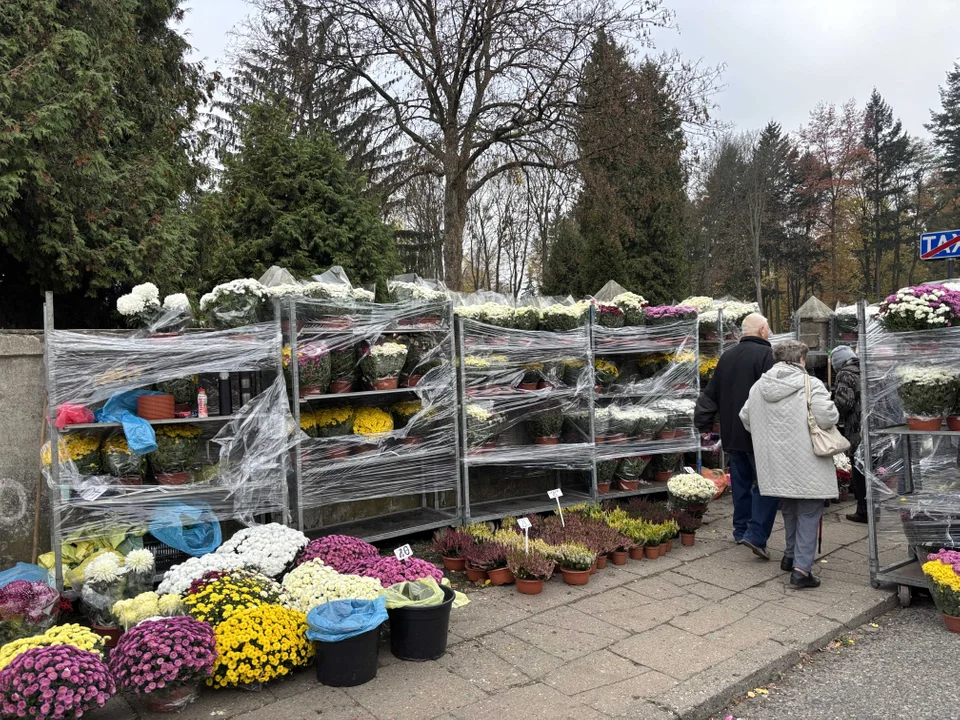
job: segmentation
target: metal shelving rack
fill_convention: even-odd
[[[459,523],[462,513],[461,483],[459,478],[460,430],[455,406],[456,382],[452,305],[448,302],[400,303],[341,308],[344,315],[352,316],[346,328],[329,316],[337,311],[336,301],[290,298],[282,314],[288,322],[286,342],[292,349],[312,342],[345,343],[372,343],[383,337],[437,336],[442,364],[414,387],[305,395],[300,397],[299,365],[291,362],[290,384],[291,409],[298,428],[303,406],[330,407],[339,405],[387,407],[400,400],[429,400],[441,416],[422,445],[404,445],[394,432],[386,439],[362,442],[360,436],[321,439],[305,438],[300,432],[293,449],[291,493],[295,526],[309,535],[348,534],[373,542]],[[417,500],[417,508],[389,509],[362,518],[323,523],[322,512],[340,504],[373,501],[392,503],[400,499]],[[304,514],[314,509],[319,512],[319,522],[310,521]],[[436,324],[419,321],[428,314],[440,318]],[[448,505],[448,492],[456,497],[453,506]]]
[[[596,500],[596,473],[593,461],[594,431],[593,353],[590,341],[592,319],[588,317],[585,326],[568,332],[520,331],[496,327],[482,322],[457,318],[457,346],[460,359],[459,386],[460,430],[463,440],[462,469],[464,522],[469,523],[501,519],[506,516],[543,512],[556,508],[556,502],[544,493],[479,502],[475,501],[474,485],[482,481],[472,472],[483,467],[509,466],[514,468],[553,471],[554,486],[563,490],[561,505],[566,506]],[[508,407],[511,414],[526,416],[561,400],[578,401],[586,408],[590,418],[588,442],[550,445],[506,444],[487,450],[470,448],[467,439],[467,404],[480,401],[496,408]],[[546,388],[542,390],[499,390],[495,393],[470,395],[464,359],[469,352],[512,353],[518,362],[548,362],[566,358],[584,359],[586,379],[581,375],[577,388]],[[589,488],[584,492],[582,478],[578,489],[572,489],[568,479],[573,473],[589,475]],[[484,343],[483,336],[498,335],[505,341],[503,345]]]
[[[84,373],[76,365],[90,365],[93,361],[110,370],[105,375],[128,376],[131,380],[122,384],[113,378],[105,381],[118,391],[195,374],[240,373],[263,373],[274,378],[281,372],[281,324],[278,316],[269,341],[250,347],[256,338],[242,328],[226,331],[227,337],[243,343],[244,353],[237,352],[236,358],[221,358],[210,364],[205,362],[203,344],[190,341],[218,331],[192,329],[172,337],[131,337],[131,333],[112,330],[62,331],[55,328],[53,292],[46,292],[44,307],[45,374],[47,397],[47,435],[51,451],[49,486],[51,517],[50,539],[55,559],[55,575],[58,589],[63,589],[63,565],[64,517],[68,510],[80,512],[118,512],[145,518],[150,511],[170,502],[185,500],[208,503],[213,509],[220,503],[230,502],[235,489],[209,484],[170,486],[105,484],[97,497],[85,499],[77,486],[62,480],[59,456],[61,436],[72,433],[114,431],[121,427],[120,423],[88,423],[67,425],[60,431],[55,424],[57,406],[73,398],[56,396],[59,373]],[[150,421],[151,425],[193,425],[201,427],[207,462],[213,462],[209,442],[221,427],[237,418],[237,413],[226,416],[191,417]],[[284,501],[275,505],[258,505],[256,515],[272,515],[281,522],[289,521],[289,503],[285,492],[286,458],[281,454],[273,464]],[[57,346],[59,332],[70,332],[73,337],[69,351]],[[138,383],[133,379],[145,371],[156,377],[145,383]],[[165,378],[163,370],[166,363],[176,365],[176,372]],[[233,519],[236,514],[225,511],[219,514],[220,520]],[[259,467],[263,478],[269,473],[265,462]],[[173,550],[159,544],[154,551]],[[268,382],[261,382],[263,392],[269,388]],[[183,553],[174,551],[166,554],[178,557]],[[92,384],[99,381],[91,376],[87,380]],[[78,339],[89,338],[89,343]]]
[[[667,348],[662,341],[651,337],[662,331],[663,326],[641,326],[610,329],[600,327],[591,322],[591,349],[595,357],[634,355],[661,353]],[[682,439],[661,440],[633,443],[626,447],[616,444],[595,444],[595,462],[599,462],[648,455],[696,452],[698,470],[701,466],[701,447],[700,436],[695,427],[684,429],[685,435]],[[694,320],[691,332],[682,336],[670,349],[677,350],[690,349],[695,357],[694,385],[682,390],[669,390],[670,397],[697,400],[700,390],[699,375],[700,353],[699,324]],[[595,393],[595,401],[611,401],[615,403],[626,400],[650,397],[662,397],[666,391],[657,389],[637,392],[629,387],[615,392]],[[665,482],[642,484],[635,490],[618,491],[614,490],[597,496],[594,481],[595,497],[606,500],[665,492],[667,487]],[[722,315],[718,315],[718,327],[722,328]]]

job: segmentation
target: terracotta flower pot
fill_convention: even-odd
[[[407,379],[405,384],[407,388],[411,388],[415,387],[419,384],[422,379],[423,375],[410,375]]]
[[[120,484],[128,486],[138,486],[142,485],[142,476],[126,476],[118,478]]]
[[[665,556],[667,552],[667,547],[666,543],[661,543],[658,547],[658,556],[661,557]]]
[[[353,393],[354,385],[354,381],[346,379],[338,379],[331,382],[329,389],[329,393],[334,394]]]
[[[659,558],[660,554],[660,550],[659,546],[646,546],[643,548],[644,556],[648,559],[655,559]]]
[[[682,546],[693,546],[695,543],[695,533],[680,533],[681,541]]]
[[[960,431],[960,416],[956,415],[949,415],[946,419],[947,426],[949,430],[954,431]]]
[[[466,567],[466,561],[464,558],[448,557],[443,557],[443,562],[445,569],[452,571],[463,571]]]
[[[960,633],[960,617],[948,615],[944,613],[942,613],[943,620],[947,629],[954,633]]]
[[[624,480],[618,478],[617,481],[618,489],[621,491],[633,491],[638,489],[639,485],[639,480]]]
[[[350,456],[350,452],[349,448],[337,448],[326,451],[326,459],[342,459]]]
[[[539,594],[543,591],[544,580],[526,580],[517,578],[516,581],[518,592],[522,594],[535,595]]]
[[[657,482],[661,482],[666,483],[673,475],[673,471],[655,471],[654,474],[654,480]]]
[[[511,571],[506,567],[505,567],[487,571],[488,577],[492,585],[498,586],[508,584],[514,582],[514,577]]]
[[[627,551],[614,551],[608,555],[610,559],[614,565],[625,565],[627,561],[627,557],[628,555]]]
[[[558,436],[540,437],[535,437],[535,444],[540,445],[555,445],[559,444],[559,434]]]
[[[598,568],[597,567],[597,560],[595,559],[591,566],[590,570],[589,571],[590,575],[592,575],[596,574]]]
[[[574,571],[561,568],[564,582],[569,585],[585,585],[589,582],[590,570],[582,571]]]
[[[677,431],[674,429],[672,430],[660,430],[656,435],[656,439],[675,439]]]
[[[318,385],[313,385],[309,386],[301,386],[299,389],[300,398],[302,399],[308,396],[313,396],[326,394],[326,387]]]
[[[608,557],[607,555],[598,555],[596,561],[596,565],[597,569],[605,569],[607,565]]]
[[[644,557],[644,546],[636,546],[629,549],[629,557],[634,560],[642,560]]]
[[[409,446],[418,445],[421,443],[422,438],[417,436],[408,436],[401,439],[401,443],[404,445],[411,445]]]
[[[943,420],[942,418],[932,418],[931,419],[906,417],[906,422],[908,429],[916,431],[936,431],[941,428]]]
[[[156,479],[160,485],[177,486],[184,485],[189,481],[190,477],[189,471],[181,471],[183,472],[169,473],[156,473]]]
[[[485,582],[488,578],[488,573],[487,571],[466,566],[465,569],[469,581],[476,583]]]
[[[612,434],[605,435],[604,442],[606,444],[617,444],[625,442],[627,440],[627,436],[623,433],[616,433]]]
[[[383,390],[394,390],[398,388],[399,382],[399,377],[393,377],[391,378],[383,378],[374,382],[373,385],[374,390],[380,391]]]
[[[611,487],[611,483],[609,482],[602,483],[598,481],[597,488],[599,494],[604,494],[609,493]]]
[[[555,389],[555,384],[541,380],[538,382],[537,387],[538,390],[549,389]]]
[[[666,552],[668,553],[672,551],[673,547],[672,538],[667,540],[666,545]]]
[[[120,628],[113,626],[103,626],[92,623],[91,628],[94,632],[101,636],[105,639],[105,646],[111,648],[115,646],[123,632]]]
[[[535,382],[525,383],[523,382],[518,385],[518,389],[525,391],[533,391],[537,389],[537,383]]]
[[[160,713],[178,712],[184,709],[185,704],[189,703],[193,695],[199,694],[199,682],[172,688],[157,689],[140,697],[142,704],[149,712]]]

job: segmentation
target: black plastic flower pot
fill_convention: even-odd
[[[419,661],[436,660],[446,652],[450,613],[455,596],[454,590],[442,585],[444,601],[438,605],[422,607],[401,607],[387,610],[390,620],[391,651],[394,656],[403,660]]]
[[[315,642],[317,681],[324,685],[338,687],[347,687],[361,685],[375,678],[377,673],[380,635],[380,626],[367,632],[338,642]]]

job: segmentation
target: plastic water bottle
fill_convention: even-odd
[[[199,390],[197,398],[198,418],[204,418],[208,417],[208,413],[207,396],[205,390],[201,387]]]

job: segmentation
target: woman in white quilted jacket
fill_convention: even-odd
[[[791,572],[790,585],[799,588],[818,587],[821,581],[812,574],[819,525],[826,498],[837,498],[838,490],[833,458],[815,456],[807,422],[806,382],[809,382],[812,414],[820,428],[827,429],[836,425],[840,415],[829,394],[819,379],[809,376],[805,368],[808,347],[799,341],[786,341],[773,348],[775,364],[752,388],[739,417],[752,436],[757,468],[757,478],[760,495],[780,498],[786,536],[786,547],[781,569]]]

